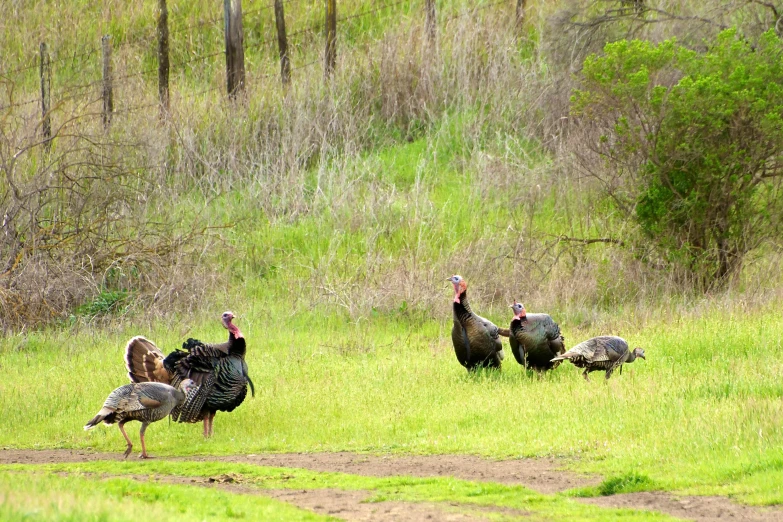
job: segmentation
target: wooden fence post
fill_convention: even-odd
[[[227,91],[230,98],[235,99],[238,93],[244,92],[245,82],[242,13],[241,0],[224,0],[224,26],[225,30]]]
[[[170,65],[169,58],[169,46],[168,13],[166,0],[158,0],[158,5],[159,11],[157,32],[158,40],[158,68],[159,94],[161,117],[165,118],[170,109],[169,100],[169,69]]]
[[[335,69],[336,63],[336,24],[337,20],[336,11],[336,0],[326,0],[325,31],[326,42],[325,45],[325,54],[324,75],[327,81]]]
[[[425,24],[428,43],[430,48],[434,48],[436,44],[437,32],[436,11],[435,0],[425,0]]]
[[[526,0],[517,0],[516,7],[516,26],[519,28],[523,24],[525,15],[525,8]]]
[[[45,43],[41,41],[40,46],[40,73],[41,95],[42,127],[42,131],[44,139],[44,144],[47,150],[51,147],[51,120],[50,116],[51,104],[51,78],[50,57],[47,51],[47,47]]]
[[[103,87],[102,91],[103,105],[103,123],[105,128],[108,128],[111,122],[113,109],[113,90],[112,79],[111,56],[111,44],[109,35],[103,35],[102,40],[103,72]]]
[[[290,59],[288,55],[287,38],[285,25],[283,0],[275,0],[274,6],[280,58],[281,64],[281,77],[283,86],[287,87],[290,82]]]

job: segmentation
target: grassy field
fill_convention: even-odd
[[[288,317],[269,302],[247,307],[242,328],[250,344],[248,361],[258,394],[232,414],[218,414],[213,440],[201,440],[199,426],[158,423],[148,430],[149,450],[155,455],[210,455],[291,451],[336,451],[475,454],[495,457],[556,456],[573,469],[596,472],[608,477],[638,474],[634,489],[686,491],[701,494],[727,494],[754,505],[782,503],[781,365],[771,354],[780,349],[783,322],[775,309],[747,314],[740,310],[712,310],[695,317],[664,317],[637,330],[618,332],[647,349],[648,361],[637,361],[605,384],[599,377],[585,384],[577,369],[566,365],[542,379],[524,374],[516,364],[508,361],[502,372],[468,376],[455,360],[449,343],[449,318],[417,324],[380,318],[354,325],[337,316],[303,313]],[[130,335],[142,333],[171,348],[184,336],[197,334],[180,321],[147,332],[131,326],[122,331],[98,330],[31,334],[3,340],[0,402],[8,429],[0,433],[0,446],[15,448],[80,448],[120,453],[125,444],[116,428],[83,432],[80,427],[98,410],[107,392],[126,381],[121,360],[123,343]],[[224,335],[212,320],[197,335],[210,340]],[[565,329],[566,339],[581,339],[599,331]],[[80,471],[110,472],[114,464],[84,468]]]
[[[136,520],[138,511],[161,520],[332,520],[268,495],[279,490],[335,490],[367,493],[366,503],[428,503],[493,520],[667,520],[664,514],[585,505],[578,498],[644,490],[722,496],[753,506],[783,505],[783,382],[780,248],[769,244],[752,253],[739,279],[727,288],[704,296],[637,252],[611,243],[571,244],[562,238],[623,238],[631,234],[618,209],[568,163],[569,145],[549,120],[563,99],[541,48],[547,8],[533,1],[523,39],[514,36],[508,23],[512,3],[460,18],[468,2],[439,2],[440,63],[431,71],[420,43],[420,4],[415,2],[348,19],[340,35],[340,62],[334,83],[324,87],[320,71],[299,75],[288,95],[261,82],[260,75],[277,69],[271,21],[256,4],[243,7],[255,17],[245,30],[251,99],[239,110],[210,95],[175,101],[170,127],[151,125],[149,113],[117,115],[110,137],[141,139],[138,157],[155,165],[130,202],[143,201],[145,218],[171,224],[176,234],[212,226],[171,268],[134,263],[133,253],[99,274],[89,272],[92,260],[74,253],[73,265],[20,273],[53,295],[75,279],[87,288],[62,290],[69,312],[52,311],[45,326],[13,323],[0,338],[0,449],[73,449],[120,454],[125,444],[117,428],[82,430],[111,390],[127,382],[122,352],[130,336],[145,335],[168,353],[190,336],[209,342],[225,339],[219,313],[231,308],[248,342],[247,360],[257,393],[231,414],[217,414],[212,440],[201,438],[201,426],[160,422],[147,429],[148,451],[161,460],[0,465],[0,518],[4,520]],[[588,384],[569,363],[541,377],[523,372],[508,352],[502,371],[469,374],[457,363],[451,343],[451,287],[444,279],[457,272],[467,279],[473,308],[505,327],[513,298],[523,301],[530,312],[549,312],[561,325],[568,347],[597,334],[621,335],[648,354],[605,382],[599,373]],[[546,495],[524,487],[441,477],[374,477],[232,463],[173,461],[166,457],[337,451],[388,455],[477,455],[498,460],[549,456],[565,469],[601,475],[602,484]],[[141,35],[154,33],[154,5],[74,2],[64,11],[25,9],[11,1],[0,12],[23,30],[0,33],[4,69],[26,65],[34,51],[26,42],[46,38],[58,58],[95,43],[105,31],[115,35],[118,72],[155,66],[154,52]],[[181,38],[184,28],[220,13],[205,2],[171,2],[174,62],[221,50],[220,21]],[[173,72],[176,96],[222,85],[220,55],[212,65]],[[91,81],[99,62],[62,61],[54,82]],[[319,24],[321,3],[305,1],[290,9],[289,32]],[[155,99],[155,78],[151,76],[119,90],[122,103]],[[18,79],[3,79],[7,92],[36,93],[35,69]],[[315,36],[295,48],[294,65],[319,57]],[[237,489],[204,489],[203,479],[225,474],[236,477]],[[361,1],[341,3],[340,16],[359,15],[373,6]],[[31,178],[42,157],[29,153],[16,180]],[[0,279],[0,312],[11,315],[10,286]],[[128,424],[128,431],[138,452],[138,424]],[[2,186],[0,202],[12,200],[8,187]],[[120,288],[122,277],[142,282]]]

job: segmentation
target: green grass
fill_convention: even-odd
[[[74,475],[67,476],[0,470],[0,518],[5,521],[74,521],[102,522],[107,520],[132,522],[142,518],[146,520],[196,520],[233,521],[238,520],[315,521],[327,521],[336,519],[301,510],[282,502],[259,496],[248,496],[211,489],[145,482],[124,478],[97,479]]]
[[[283,308],[247,302],[241,327],[249,341],[248,363],[258,393],[233,413],[217,415],[213,440],[201,440],[199,425],[156,423],[148,431],[148,449],[154,455],[256,453],[266,451],[323,451],[340,450],[434,454],[457,453],[504,457],[550,455],[566,458],[572,468],[615,476],[645,476],[635,489],[697,489],[701,493],[729,490],[741,500],[763,504],[779,502],[783,470],[783,434],[780,378],[783,367],[770,353],[779,348],[783,324],[776,310],[750,315],[717,313],[651,324],[638,331],[625,333],[631,344],[645,346],[649,360],[635,362],[605,384],[599,377],[585,384],[578,370],[567,364],[542,379],[528,377],[510,360],[501,372],[468,376],[455,360],[450,344],[448,319],[421,322],[414,330],[408,321],[380,317],[357,325],[337,316],[303,312],[287,318]],[[169,351],[188,335],[220,340],[224,333],[213,319],[195,331],[176,321],[150,330],[56,332],[27,335],[19,346],[19,338],[3,339],[0,406],[11,429],[0,432],[0,446],[22,448],[67,447],[119,452],[125,447],[116,427],[83,432],[82,425],[98,410],[108,392],[126,381],[122,365],[122,347],[128,336],[144,333]],[[576,340],[599,332],[565,330],[566,338]]]
[[[631,521],[674,520],[670,517],[656,513],[623,509],[608,509],[582,504],[560,495],[542,495],[520,486],[508,486],[492,483],[479,483],[449,478],[421,478],[401,477],[377,478],[338,473],[318,473],[300,469],[278,468],[248,465],[206,462],[153,462],[101,462],[31,466],[27,465],[13,465],[0,467],[0,477],[21,477],[18,489],[29,489],[33,480],[44,477],[43,473],[56,473],[58,478],[48,479],[62,490],[92,492],[99,480],[104,483],[109,496],[129,497],[146,502],[164,501],[157,504],[178,505],[187,497],[199,498],[203,503],[189,506],[194,513],[208,505],[202,513],[219,518],[222,514],[234,518],[251,518],[256,513],[249,510],[250,502],[239,495],[223,494],[204,488],[173,486],[152,482],[135,483],[121,478],[98,478],[126,474],[153,479],[163,478],[167,476],[207,478],[230,474],[233,479],[245,486],[252,486],[262,493],[266,489],[322,489],[363,490],[373,492],[369,502],[398,501],[418,502],[455,503],[473,506],[508,508],[530,513],[522,518],[527,521],[532,514],[534,520],[608,520],[619,519]],[[288,520],[310,519],[295,517],[300,514],[292,509],[287,512],[281,510],[279,515],[289,516]],[[268,500],[260,504],[271,514],[278,503]],[[61,477],[65,474],[74,479],[74,484],[69,484]],[[208,492],[205,499],[202,492]]]
[[[621,493],[630,493],[642,491],[651,491],[657,489],[655,484],[648,476],[634,472],[629,472],[622,475],[610,477],[597,486],[593,487],[579,488],[570,492],[571,495],[578,497],[610,496]]]

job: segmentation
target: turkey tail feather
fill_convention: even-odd
[[[104,417],[101,415],[97,415],[92,419],[84,426],[84,430],[86,431],[91,429],[98,425],[103,419]]]
[[[90,430],[92,429],[99,424],[100,424],[103,419],[103,415],[97,415],[91,419],[88,423],[84,425],[84,431]]]
[[[164,368],[163,363],[164,356],[154,343],[141,336],[138,336],[131,339],[126,346],[125,355],[125,362],[131,382],[161,382],[170,385],[171,377],[168,371]]]
[[[89,430],[93,428],[99,424],[110,415],[115,411],[108,408],[104,407],[83,427],[85,431]]]

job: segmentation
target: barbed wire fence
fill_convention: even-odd
[[[154,31],[147,30],[125,36],[120,46],[112,50],[110,34],[103,37],[101,45],[86,46],[70,51],[58,52],[56,59],[50,59],[43,43],[38,56],[31,56],[23,63],[0,72],[0,85],[6,85],[6,101],[0,103],[0,116],[37,103],[41,108],[41,120],[47,120],[58,105],[71,100],[89,97],[93,89],[101,88],[101,97],[91,99],[87,105],[103,102],[102,120],[109,126],[112,114],[130,113],[157,107],[164,116],[169,110],[169,75],[171,71],[183,73],[196,70],[195,65],[220,56],[226,56],[226,93],[229,98],[235,98],[245,92],[246,86],[244,51],[271,48],[276,43],[280,55],[281,81],[284,88],[290,83],[292,72],[310,69],[319,62],[323,64],[323,75],[326,82],[333,73],[336,61],[336,29],[341,25],[407,5],[412,11],[414,2],[410,0],[388,1],[366,10],[338,17],[336,0],[325,0],[326,6],[323,21],[309,24],[287,33],[285,26],[285,9],[303,0],[279,0],[242,12],[240,0],[226,1],[223,15],[198,20],[188,24],[179,24],[169,32],[166,11],[166,0],[158,0],[159,10],[158,23]],[[189,34],[220,21],[224,22],[225,50],[193,55],[177,61],[169,61],[169,36],[183,33]],[[112,52],[123,52],[126,48],[154,40],[157,47],[158,65],[118,74],[113,74]],[[424,17],[428,40],[437,38],[436,28],[445,28],[456,19],[476,15],[480,11],[505,5],[518,8],[519,1],[503,0],[484,2],[437,20],[435,0],[424,0]],[[132,85],[131,80],[144,79],[157,73],[159,100],[140,104],[114,107],[114,89]],[[67,85],[52,85],[52,71],[69,61],[72,75],[76,64],[91,59],[97,55],[101,57],[102,75],[85,82]],[[243,21],[269,13],[274,17],[277,39],[264,39],[245,46],[243,35]],[[325,43],[323,51],[318,58],[292,66],[290,48],[307,44],[305,37],[324,33]],[[14,79],[38,70],[41,88],[37,95],[30,94],[20,101],[16,100]],[[221,90],[220,84],[182,93],[178,97],[180,102]],[[253,80],[272,78],[276,73],[266,72],[252,75]],[[45,140],[52,139],[46,133],[51,124],[41,125]]]

